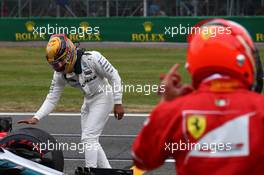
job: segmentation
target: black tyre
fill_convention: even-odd
[[[53,137],[48,133],[40,129],[34,128],[23,128],[12,132],[5,137],[0,141],[0,145],[5,148],[17,155],[36,162],[59,171],[63,171],[64,165],[64,160],[63,153],[61,150],[53,149],[57,147],[55,147],[52,149],[48,149],[48,144],[53,145],[58,145],[58,144],[54,137]]]

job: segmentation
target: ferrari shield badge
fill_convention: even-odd
[[[205,131],[206,127],[206,117],[202,115],[192,115],[187,118],[187,129],[190,134],[193,138],[197,139],[202,136],[202,135]]]

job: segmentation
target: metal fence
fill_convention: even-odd
[[[66,17],[98,17],[105,16],[103,17],[120,16],[249,16],[264,15],[264,0],[1,0],[1,17],[33,17],[37,16]]]

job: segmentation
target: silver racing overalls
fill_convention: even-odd
[[[40,120],[42,118],[46,116],[51,112],[52,112],[60,98],[65,86],[68,84],[73,87],[78,88],[84,93],[84,102],[81,109],[81,127],[82,133],[81,138],[85,148],[85,158],[86,166],[89,167],[112,168],[111,167],[99,142],[99,138],[113,108],[114,104],[122,104],[122,92],[121,79],[117,71],[109,62],[106,58],[96,51],[90,51],[83,54],[80,61],[81,63],[81,73],[79,74],[74,73],[66,74],[59,72],[54,72],[53,79],[50,88],[50,90],[44,102],[40,108],[36,113],[34,117]]]

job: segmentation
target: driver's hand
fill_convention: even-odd
[[[174,99],[177,97],[185,95],[190,93],[194,90],[193,89],[191,85],[183,84],[181,82],[181,76],[178,72],[177,69],[179,68],[179,64],[175,64],[170,70],[168,74],[165,75],[161,83],[161,84],[164,88],[164,92],[159,92],[159,94],[161,97],[161,101],[169,101]]]
[[[114,107],[114,115],[116,119],[121,120],[123,118],[124,114],[124,109],[122,105],[123,104],[115,104]]]
[[[21,124],[22,123],[26,124],[30,124],[34,125],[38,123],[40,121],[36,118],[32,117],[32,118],[21,120],[16,123]]]

